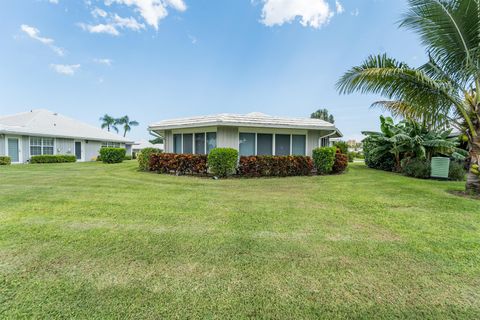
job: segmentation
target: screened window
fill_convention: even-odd
[[[193,152],[193,134],[183,134],[183,153],[186,154],[192,154]]]
[[[300,155],[304,156],[306,153],[306,136],[304,135],[292,135],[292,155]]]
[[[31,156],[40,155],[53,155],[54,153],[54,140],[53,138],[31,137],[30,138],[30,154]]]
[[[216,138],[216,132],[209,132],[207,133],[206,134],[207,143],[206,141],[207,151],[207,153],[210,153],[211,150],[217,147]]]
[[[173,140],[174,146],[174,153],[179,154],[183,153],[182,152],[182,135],[180,134],[174,134],[174,142]]]
[[[255,155],[255,133],[240,133],[239,136],[239,149],[240,156],[248,156]]]
[[[257,155],[272,155],[273,153],[273,135],[271,134],[257,134]]]
[[[54,139],[52,138],[43,138],[43,154],[46,155],[53,155],[54,153]]]
[[[102,143],[102,147],[109,147],[116,148],[120,148],[120,143],[116,142],[111,142],[105,141],[103,142]]]
[[[329,138],[322,138],[321,141],[321,147],[328,147],[330,144],[330,142]]]
[[[195,153],[198,154],[205,154],[205,133],[195,133]]]
[[[290,155],[290,135],[280,134],[276,134],[275,139],[275,155],[280,156],[286,156]]]
[[[31,137],[30,140],[30,155],[33,156],[38,155],[42,155],[42,138],[35,137]]]

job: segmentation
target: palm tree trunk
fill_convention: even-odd
[[[470,168],[475,165],[480,165],[480,129],[477,129],[477,136],[473,138],[472,143],[471,141],[470,156],[471,159]],[[473,173],[470,169],[467,176],[466,188],[467,192],[476,194],[480,194],[480,175]]]

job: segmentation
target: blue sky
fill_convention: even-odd
[[[147,125],[162,119],[217,113],[246,113],[256,111],[279,116],[308,117],[311,112],[321,107],[329,108],[345,138],[360,138],[360,131],[377,129],[380,111],[368,108],[379,97],[364,95],[340,96],[335,89],[335,83],[346,70],[362,61],[370,54],[385,52],[412,65],[420,65],[426,57],[417,37],[409,31],[398,29],[397,22],[406,8],[406,0],[311,0],[36,0],[5,0],[0,2],[0,89],[0,114],[10,114],[37,108],[45,108],[99,126],[98,118],[106,113],[116,116],[128,115],[142,124],[128,135],[136,139],[148,138]]]

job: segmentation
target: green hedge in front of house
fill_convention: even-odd
[[[35,155],[37,156],[32,156],[30,159],[30,163],[33,164],[55,163],[71,163],[76,162],[76,157],[72,155]]]
[[[112,164],[116,163],[120,163],[124,161],[126,154],[126,149],[124,148],[102,147],[100,150],[100,158],[103,163]]]
[[[11,163],[11,158],[8,156],[0,156],[0,165],[10,165]]]
[[[313,150],[313,157],[314,165],[317,170],[317,174],[327,174],[331,173],[335,162],[336,153],[337,147],[321,147]]]

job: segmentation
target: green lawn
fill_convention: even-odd
[[[449,190],[462,190],[464,183],[416,180],[389,173],[373,171],[355,163],[348,173],[340,176],[269,179],[247,179],[213,180],[200,178],[167,176],[137,172],[135,161],[117,165],[96,163],[49,165],[27,165],[0,167],[0,318],[135,318],[159,319],[164,318],[289,318],[480,318],[480,201],[450,195]]]

